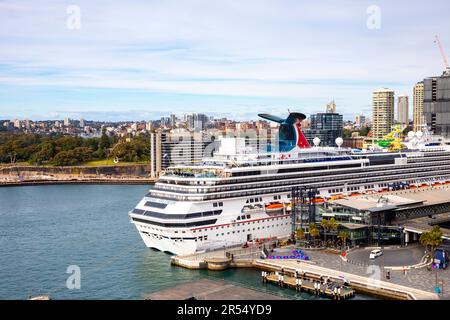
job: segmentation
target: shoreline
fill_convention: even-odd
[[[134,185],[155,184],[156,178],[150,177],[150,167],[146,164],[132,164],[134,165],[106,166],[91,166],[87,167],[79,166],[52,167],[38,166],[22,166],[0,167],[0,187],[13,186],[47,185],[70,184],[127,184]]]
[[[81,184],[85,184],[96,185],[94,184],[103,185],[148,185],[153,185],[157,179],[152,178],[122,179],[101,179],[84,179],[62,180],[64,179],[56,180],[30,180],[20,181],[0,182],[0,187],[32,186],[41,185],[58,185]]]

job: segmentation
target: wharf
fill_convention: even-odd
[[[295,277],[286,275],[282,275],[277,272],[265,275],[265,273],[263,270],[263,282],[268,282],[276,284],[282,287],[286,286],[287,287],[296,289],[298,291],[303,291],[308,292],[312,294],[324,296],[337,300],[343,300],[351,298],[355,295],[355,291],[350,287],[339,284],[335,282],[328,282],[326,285],[310,279],[305,275]],[[315,288],[315,284],[320,286]]]
[[[263,292],[239,286],[223,281],[218,281],[206,279],[202,279],[197,281],[181,284],[171,288],[144,295],[144,300],[285,300],[285,298]]]
[[[344,277],[355,292],[377,296],[384,299],[415,300],[434,300],[439,298],[435,293],[386,281],[380,280],[380,277],[374,278],[375,274],[371,277],[354,274],[320,266],[310,261],[287,259],[278,260],[276,259],[260,259],[261,254],[260,249],[254,248],[242,249],[238,248],[226,250],[217,250],[185,256],[174,256],[171,260],[172,265],[179,266],[190,269],[198,269],[221,270],[229,268],[249,267],[270,272],[278,272],[282,273],[286,276],[293,276],[296,271],[305,273],[305,278],[309,281],[320,281],[322,277],[328,278],[333,282],[340,282]],[[230,259],[229,253],[233,253],[233,258]]]
[[[292,275],[296,272],[300,273],[304,273],[306,278],[313,281],[319,281],[323,277],[328,278],[332,281],[342,281],[343,278],[348,282],[351,288],[358,292],[378,296],[387,299],[410,300],[434,300],[439,299],[437,295],[433,293],[380,280],[368,277],[365,277],[339,271],[296,260],[273,260],[271,261],[258,259],[254,261],[254,266],[259,269],[272,272],[282,272],[288,275]]]

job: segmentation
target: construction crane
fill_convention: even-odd
[[[449,73],[450,71],[450,69],[448,61],[443,48],[442,46],[439,38],[438,35],[435,35],[435,41],[434,41],[437,45],[440,51],[441,56],[443,61],[445,70],[444,72]]]

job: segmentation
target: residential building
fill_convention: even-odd
[[[397,122],[404,127],[408,126],[409,122],[409,97],[406,95],[399,95],[397,99]]]
[[[426,123],[425,124],[425,119],[423,111],[424,111],[424,82],[422,81],[423,82],[419,82],[414,86],[413,93],[413,130],[416,131],[421,131]]]
[[[384,136],[391,132],[392,128],[394,124],[394,91],[386,88],[374,90],[372,98],[372,135],[375,140],[383,139]]]

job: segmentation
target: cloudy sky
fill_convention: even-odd
[[[202,112],[242,119],[254,118],[257,112],[270,112],[281,115],[289,109],[310,113],[322,111],[328,101],[335,99],[339,111],[349,119],[357,113],[370,114],[371,92],[380,87],[388,87],[400,94],[412,95],[412,85],[425,77],[440,74],[443,64],[434,41],[434,35],[438,33],[445,49],[450,55],[450,3],[446,0],[434,0],[432,4],[424,0],[372,1],[226,0],[145,0],[112,1],[0,0],[0,118],[52,119],[65,117],[106,120],[125,120],[154,119],[170,113]],[[380,9],[380,20],[371,8],[374,4]],[[79,26],[77,12],[71,5],[80,10]]]

